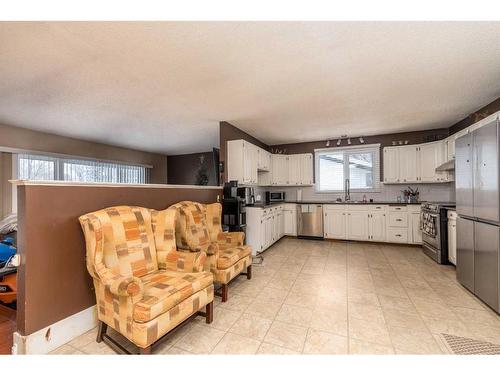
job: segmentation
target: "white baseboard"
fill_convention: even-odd
[[[46,354],[67,343],[82,334],[97,326],[98,321],[97,317],[96,304],[84,310],[66,318],[27,336],[23,336],[16,332],[14,334],[13,341],[12,354]]]

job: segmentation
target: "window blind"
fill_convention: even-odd
[[[367,146],[358,146],[315,150],[316,171],[316,190],[322,192],[340,192],[344,190],[345,183],[346,179],[349,179],[351,191],[378,191],[380,183],[380,145],[369,145]]]
[[[144,166],[124,164],[97,160],[88,160],[72,158],[53,157],[49,156],[29,154],[18,154],[18,178],[29,180],[57,180],[77,182],[94,182],[113,183],[144,184],[149,182],[150,176],[150,169]]]

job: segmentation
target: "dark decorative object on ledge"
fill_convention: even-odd
[[[207,168],[204,164],[204,159],[205,159],[204,155],[200,155],[200,165],[197,171],[196,178],[196,185],[207,185],[209,181],[209,178]]]

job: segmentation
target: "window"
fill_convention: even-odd
[[[380,145],[370,145],[366,146],[358,146],[315,150],[316,168],[316,190],[320,192],[343,192],[346,179],[349,179],[350,186],[350,190],[359,192],[368,191],[377,191],[379,188],[380,164],[379,166],[380,150]]]
[[[33,180],[57,180],[77,182],[92,182],[115,183],[144,184],[149,182],[149,168],[144,166],[122,164],[104,161],[77,159],[28,154],[18,154],[17,171],[17,175],[19,179]]]

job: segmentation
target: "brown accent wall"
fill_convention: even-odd
[[[0,146],[16,149],[80,156],[83,157],[151,165],[153,168],[151,172],[151,183],[167,183],[167,156],[163,155],[107,145],[102,143],[92,142],[16,127],[0,124]]]
[[[18,187],[18,207],[19,223],[18,242],[22,263],[18,271],[18,313],[17,322],[19,334],[28,335],[49,325],[96,304],[91,280],[86,270],[84,238],[78,220],[80,215],[107,207],[118,205],[136,205],[156,209],[163,209],[178,201],[191,200],[207,203],[216,201],[222,190],[205,188],[196,189],[182,188],[75,186],[53,186],[27,185]]]
[[[220,181],[225,182],[226,180],[226,173],[227,167],[226,163],[227,157],[227,141],[241,139],[243,139],[264,149],[269,151],[269,146],[261,141],[238,128],[231,124],[225,121],[221,121],[219,128],[219,136],[220,140],[219,144],[220,148],[220,162],[223,162],[224,166],[224,172],[220,172]]]
[[[167,173],[168,177],[167,179],[169,184],[184,185],[198,185],[197,180],[197,175],[200,167],[204,167],[209,178],[208,183],[209,186],[217,186],[214,165],[213,152],[204,152],[202,153],[198,153],[178,155],[168,156],[167,165]],[[203,163],[201,163],[201,158],[203,155]]]
[[[364,144],[381,144],[380,165],[381,165],[380,176],[381,181],[383,181],[383,158],[382,151],[385,146],[392,146],[392,141],[408,141],[408,144],[416,144],[434,141],[446,138],[448,135],[448,129],[444,128],[442,129],[436,129],[432,130],[398,133],[363,137],[364,141]],[[314,153],[314,149],[327,148],[325,139],[324,141],[320,141],[300,143],[276,145],[270,147],[272,152],[282,151],[287,154],[310,153]],[[357,138],[351,138],[351,145],[360,145],[359,137]],[[337,139],[333,140],[330,140],[330,148],[335,149]],[[346,146],[348,141],[342,140],[341,146]]]
[[[458,132],[477,122],[490,115],[500,110],[500,97],[476,111],[472,113],[468,116],[460,121],[456,123],[449,128],[450,135]]]

